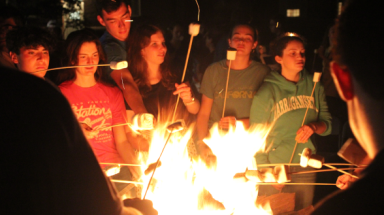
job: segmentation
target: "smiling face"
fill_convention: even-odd
[[[253,48],[254,49],[255,49],[257,45],[257,41],[254,40],[254,35],[255,37],[253,30],[248,27],[249,26],[239,25],[233,29],[232,35],[231,39],[228,40],[230,48],[231,47],[237,49],[237,55],[242,56],[249,56]]]
[[[124,3],[122,3],[119,8],[115,11],[108,13],[104,10],[102,10],[102,17],[98,16],[97,17],[97,18],[101,25],[105,26],[107,31],[115,38],[121,41],[125,41],[127,38],[130,30],[131,22],[127,21],[131,19],[131,8]]]
[[[148,64],[161,65],[164,61],[164,60],[167,50],[167,48],[165,44],[165,40],[163,34],[159,31],[158,31],[150,37],[150,41],[149,45],[142,49],[141,52],[142,56],[147,63]]]
[[[305,62],[305,51],[303,43],[296,40],[291,40],[293,41],[288,42],[285,49],[283,51],[282,56],[280,56],[276,55],[275,60],[281,65],[282,69],[282,73],[296,74],[303,70]]]
[[[47,70],[49,65],[49,52],[47,49],[40,45],[35,48],[30,47],[32,48],[22,47],[20,50],[20,54],[18,55],[15,53],[11,52],[10,55],[13,62],[13,63],[17,64],[18,69],[25,72],[30,73],[31,73],[42,70]],[[46,71],[42,71],[42,72],[32,74],[38,77],[43,78],[46,73]]]
[[[94,65],[99,63],[99,55],[96,44],[93,42],[84,42],[81,47],[79,51],[79,53],[77,57],[78,63],[77,65]],[[88,67],[82,67],[76,68],[76,76],[90,76],[94,77],[94,75],[97,69],[97,66],[90,66]]]

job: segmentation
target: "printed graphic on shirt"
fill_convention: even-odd
[[[111,108],[104,104],[110,101],[90,101],[86,103],[88,104],[83,104],[83,102],[78,103],[74,104],[70,104],[79,121],[80,122],[85,123],[93,129],[90,133],[89,139],[93,139],[99,142],[109,141],[111,137],[111,128],[103,129],[112,125],[112,113]],[[104,131],[110,131],[108,132],[102,132]]]
[[[277,102],[273,105],[272,111],[274,114],[274,120],[276,120],[281,116],[286,113],[290,111],[304,108],[306,109],[309,103],[309,109],[313,109],[317,112],[319,112],[315,105],[314,98],[310,96],[301,95],[299,96],[293,96],[288,98],[284,98]]]
[[[236,90],[234,91],[227,91],[227,96],[225,97],[229,98],[242,99],[240,98],[252,99],[256,93],[256,91],[248,90]],[[225,95],[225,91],[223,88],[221,91],[217,92],[215,92],[214,98],[216,99],[221,98],[219,99],[224,99]]]

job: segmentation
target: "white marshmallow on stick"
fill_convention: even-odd
[[[186,59],[185,63],[182,77],[181,82],[181,84],[184,80],[187,66],[193,41],[193,37],[198,35],[199,34],[200,24],[195,23],[191,23],[189,26],[189,33],[191,36],[189,45]],[[179,93],[176,102],[176,104],[174,108],[172,119],[172,122],[174,122],[175,118],[176,112],[180,98],[180,94]]]
[[[200,24],[195,23],[191,23],[189,26],[189,34],[192,36],[197,36],[199,33],[200,28]]]
[[[120,62],[111,61],[110,64],[110,68],[114,70],[120,70],[128,67],[128,62],[126,61],[118,61]]]
[[[148,113],[141,113],[143,114],[138,114],[134,115],[133,119],[133,123],[134,127],[138,129],[139,130],[152,130],[154,127],[153,123],[154,119],[154,117],[152,114]]]
[[[323,157],[319,155],[313,154],[315,155],[311,155],[310,159],[308,161],[308,166],[318,169],[320,169],[323,165],[324,161],[324,157]]]
[[[304,148],[300,158],[300,166],[302,167],[306,167],[308,166],[308,162],[310,158],[310,157],[312,154],[312,150],[309,148]]]
[[[230,74],[231,62],[231,61],[236,59],[237,50],[233,48],[229,48],[227,51],[227,60],[229,60],[228,70],[227,75],[226,85],[224,97],[224,101],[222,114],[222,118],[224,117],[226,104],[227,94],[228,87]]]
[[[313,82],[315,82],[315,83],[320,81],[320,78],[322,74],[321,72],[315,72],[313,78]]]

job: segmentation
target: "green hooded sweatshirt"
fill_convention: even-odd
[[[304,70],[300,72],[300,79],[296,84],[285,79],[280,73],[273,71],[265,78],[264,82],[254,97],[252,103],[250,114],[250,121],[251,125],[260,123],[265,124],[272,125],[271,130],[266,140],[266,151],[256,153],[256,160],[258,164],[273,163],[289,163],[296,141],[295,142],[296,133],[301,126],[306,110],[309,101],[309,109],[304,124],[312,122],[321,121],[325,123],[327,127],[326,131],[320,135],[324,136],[331,134],[331,118],[325,98],[324,89],[319,81],[317,84],[312,98],[311,94],[314,84],[313,77]],[[298,143],[292,162],[293,163],[300,163],[300,154],[304,148],[310,148],[315,153],[315,148],[310,138],[306,144]]]

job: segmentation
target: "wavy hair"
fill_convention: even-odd
[[[129,69],[136,83],[140,90],[141,95],[145,98],[147,93],[151,90],[151,86],[148,79],[148,64],[142,56],[141,51],[150,44],[150,37],[158,32],[163,32],[158,26],[150,25],[146,24],[139,27],[134,31],[130,34],[127,47],[128,47],[127,59],[129,63]],[[169,60],[168,54],[166,54],[164,61],[160,66],[160,70],[162,77],[161,81],[160,81],[163,86],[170,90],[174,89],[175,78],[177,78],[171,73],[168,62]]]

